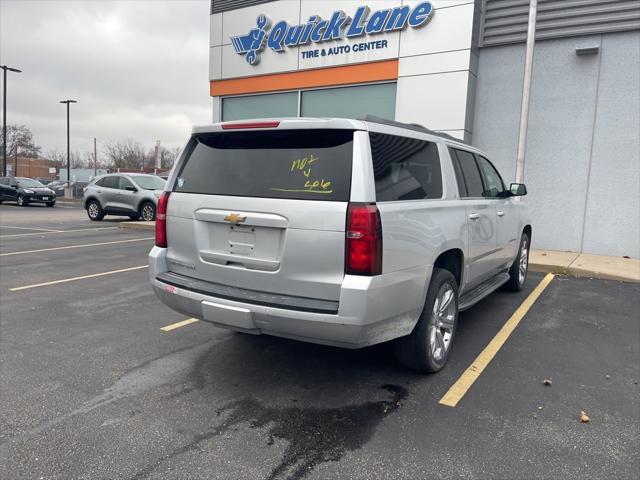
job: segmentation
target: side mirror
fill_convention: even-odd
[[[510,188],[510,195],[513,196],[522,196],[527,195],[527,190],[525,184],[515,183],[511,183]]]
[[[129,185],[131,186],[126,186],[125,189],[126,191],[137,192],[138,190],[137,191],[136,187]]]

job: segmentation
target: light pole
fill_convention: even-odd
[[[67,111],[67,188],[71,190],[70,173],[70,107],[69,109],[71,103],[77,103],[76,100],[67,99],[59,102],[66,105]]]
[[[0,66],[3,71],[3,152],[2,175],[6,177],[6,167],[7,145],[6,111],[7,99],[7,71],[21,73],[21,70],[4,65]]]

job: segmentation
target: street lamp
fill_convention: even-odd
[[[6,124],[7,86],[7,71],[21,73],[21,70],[4,65],[0,66],[3,71],[3,152],[2,175],[5,176],[7,175],[6,168],[7,146],[7,131]],[[14,172],[14,176],[15,174],[18,172]]]
[[[69,122],[70,116],[70,111],[69,107],[71,103],[77,103],[77,101],[69,99],[65,100],[59,102],[63,104],[66,104],[67,108],[67,188],[71,190],[70,173],[70,120]]]

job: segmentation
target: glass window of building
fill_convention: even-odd
[[[301,117],[325,117],[358,118],[368,114],[391,119],[395,118],[396,90],[396,83],[388,83],[359,86],[303,91],[301,101]]]
[[[222,99],[222,121],[228,121],[260,118],[281,117],[298,117],[298,92],[287,92],[285,93],[269,94],[238,97],[230,97]]]

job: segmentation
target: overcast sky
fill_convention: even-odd
[[[77,104],[71,105],[71,148],[82,152],[93,148],[93,138],[98,137],[98,148],[109,140],[133,138],[150,148],[158,140],[170,147],[184,143],[193,124],[203,124],[211,121],[211,103],[209,95],[208,74],[209,0],[91,0],[61,1],[0,0],[0,64],[20,68],[24,73],[8,73],[8,124],[24,124],[33,131],[36,142],[46,151],[52,149],[66,151],[66,107],[58,102],[68,98],[78,100]]]

